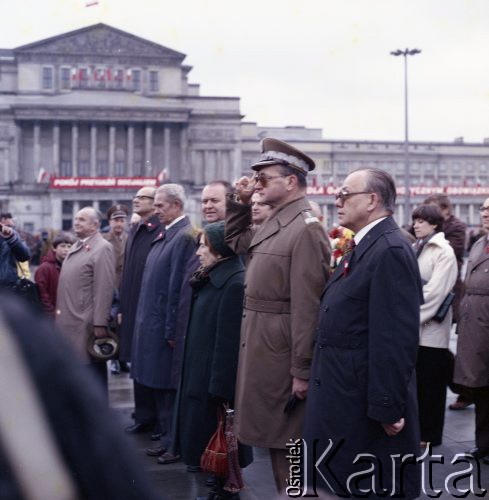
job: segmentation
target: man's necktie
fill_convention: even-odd
[[[356,244],[355,240],[352,237],[352,239],[348,241],[348,245],[343,258],[343,276],[347,276],[349,271],[350,271],[350,262],[352,258]]]

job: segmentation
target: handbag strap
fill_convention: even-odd
[[[34,383],[15,339],[0,314],[0,397],[0,442],[23,497],[27,500],[76,500],[78,496],[70,475],[60,455]]]

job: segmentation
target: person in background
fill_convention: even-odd
[[[116,204],[107,210],[107,218],[109,222],[109,232],[102,235],[113,247],[115,260],[116,284],[116,289],[111,311],[111,321],[118,334],[118,326],[116,320],[119,309],[119,302],[120,288],[123,269],[124,257],[124,253],[128,236],[127,233],[127,218],[129,213],[129,209],[126,205]],[[120,374],[121,368],[128,373],[129,370],[127,364],[119,361],[118,356],[108,361],[109,368],[112,374]]]
[[[118,330],[120,339],[119,361],[125,363],[131,362],[132,356],[132,347],[135,317],[140,294],[142,278],[147,256],[151,248],[151,244],[161,230],[159,219],[154,213],[155,187],[142,187],[136,193],[132,201],[133,213],[139,219],[131,225],[124,254],[124,260],[120,296],[119,311],[117,319],[119,326]],[[134,415],[134,423],[125,428],[126,432],[133,434],[152,431],[155,439],[159,439],[159,433],[155,432],[156,410],[151,390],[141,385],[133,378],[134,402],[135,406]]]
[[[118,204],[109,208],[107,212],[107,218],[109,222],[110,229],[108,233],[103,234],[103,236],[113,247],[116,266],[116,287],[119,291],[122,277],[124,258],[124,253],[127,240],[127,219],[129,212],[129,208],[125,205]]]
[[[180,366],[176,367],[174,363],[174,350],[177,344],[184,341],[178,335],[179,306],[183,281],[188,260],[194,256],[195,242],[191,223],[184,211],[186,198],[183,186],[169,183],[161,185],[156,191],[154,205],[155,213],[163,226],[152,242],[146,261],[143,274],[134,327],[131,363],[131,374],[138,383],[147,387],[153,394],[162,435],[159,446],[148,448],[146,452],[148,456],[158,457],[157,462],[162,465],[177,462],[180,457],[169,451],[174,441],[173,415],[176,392],[180,378]]]
[[[201,201],[203,219],[205,223],[210,223],[222,220],[225,218],[226,206],[226,195],[233,192],[233,188],[229,182],[222,180],[215,180],[206,185],[202,190]]]
[[[29,263],[29,259],[27,260],[17,260],[17,277],[22,278],[31,279],[31,272]],[[0,224],[6,226],[10,227],[11,229],[15,229],[15,221],[12,214],[9,212],[0,214]],[[32,251],[27,244],[26,239],[26,233],[21,231],[17,231],[18,236],[22,241],[29,249],[30,253],[32,257]]]
[[[477,459],[482,459],[485,464],[489,464],[489,237],[489,197],[480,208],[482,226],[486,234],[473,245],[468,258],[466,275],[464,285],[464,292],[460,308],[461,317],[457,326],[457,352],[455,360],[454,382],[470,388],[474,397],[475,407],[475,448],[469,450]]]
[[[42,258],[41,263],[35,274],[35,281],[38,289],[40,301],[43,311],[53,319],[55,318],[55,314],[58,282],[62,264],[74,242],[74,238],[70,234],[62,232],[54,238],[51,249],[46,256]]]
[[[177,418],[178,432],[177,439],[184,463],[199,470],[200,458],[210,438],[217,428],[217,413],[224,402],[234,407],[234,396],[239,349],[240,327],[242,315],[244,290],[244,268],[240,260],[224,241],[224,221],[206,224],[197,252],[201,266],[193,276],[190,282],[194,292],[189,323],[185,341],[185,354],[179,396]],[[223,490],[223,481],[218,481],[212,492],[215,499],[232,499],[240,497]],[[251,463],[251,449],[241,447],[242,455],[241,467]]]
[[[17,281],[18,277],[17,266],[17,262],[28,262],[30,256],[30,252],[28,247],[20,238],[16,231],[8,225],[0,224],[0,287],[11,288]]]
[[[414,244],[423,285],[423,295],[424,301],[420,309],[420,343],[416,366],[417,389],[421,440],[421,446],[425,447],[429,442],[433,446],[439,446],[442,441],[447,389],[453,370],[453,358],[448,348],[452,319],[451,307],[441,323],[433,319],[444,300],[454,287],[458,272],[457,263],[453,249],[445,237],[443,231],[444,218],[439,208],[433,204],[417,206],[412,215],[413,227],[417,240]]]
[[[74,220],[74,231],[79,240],[73,245],[63,263],[58,284],[56,311],[56,325],[64,338],[73,346],[79,357],[80,362],[92,371],[106,391],[108,386],[106,362],[93,359],[89,354],[87,347],[89,339],[93,334],[97,338],[107,338],[111,308],[115,287],[115,262],[112,246],[99,233],[102,215],[92,207],[85,207],[76,213]]]
[[[251,200],[251,219],[254,226],[257,227],[261,225],[270,215],[272,211],[271,205],[262,201],[262,196],[258,193],[253,193]]]

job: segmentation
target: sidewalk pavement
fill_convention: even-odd
[[[451,464],[456,454],[464,452],[474,446],[474,405],[462,411],[450,411],[447,407],[444,431],[443,444],[433,449],[432,455],[443,455],[444,464],[433,464],[432,484],[433,488],[443,490],[439,498],[446,499],[461,495],[462,490],[469,487],[469,479],[463,480],[454,485],[457,490],[448,493],[444,484],[451,474],[465,470],[469,467],[466,462]],[[200,495],[206,495],[209,490],[205,485],[206,473],[188,473],[184,464],[180,462],[168,465],[158,465],[155,458],[146,456],[145,449],[156,444],[149,439],[149,434],[140,434],[132,437],[137,453],[155,485],[156,490],[172,500],[191,500]],[[273,477],[267,450],[254,448],[254,462],[243,471],[246,487],[240,494],[241,500],[270,500],[276,498]],[[109,376],[110,405],[120,414],[122,425],[126,426],[132,423],[130,416],[133,409],[132,382],[127,373]],[[479,486],[489,491],[489,466],[481,463],[479,467],[480,471],[480,486],[475,479],[472,491],[478,492]],[[430,487],[428,479],[428,466],[424,477],[426,481],[424,492],[420,498],[435,498],[435,493]],[[488,494],[479,495],[470,492],[462,498],[479,498]],[[456,396],[448,390],[447,405],[455,400]],[[456,337],[452,334],[451,347],[455,352]],[[472,477],[477,478],[477,464],[473,461],[474,467]]]

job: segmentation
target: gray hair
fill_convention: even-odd
[[[164,184],[157,188],[156,194],[160,193],[165,195],[165,196],[169,202],[178,202],[181,206],[183,210],[186,203],[186,197],[184,187],[178,184],[167,183],[169,184]]]
[[[366,190],[367,191],[374,193],[378,195],[381,204],[385,211],[391,215],[395,212],[396,190],[395,183],[391,175],[387,172],[378,168],[371,167],[370,168],[358,169],[357,171],[367,171]]]

